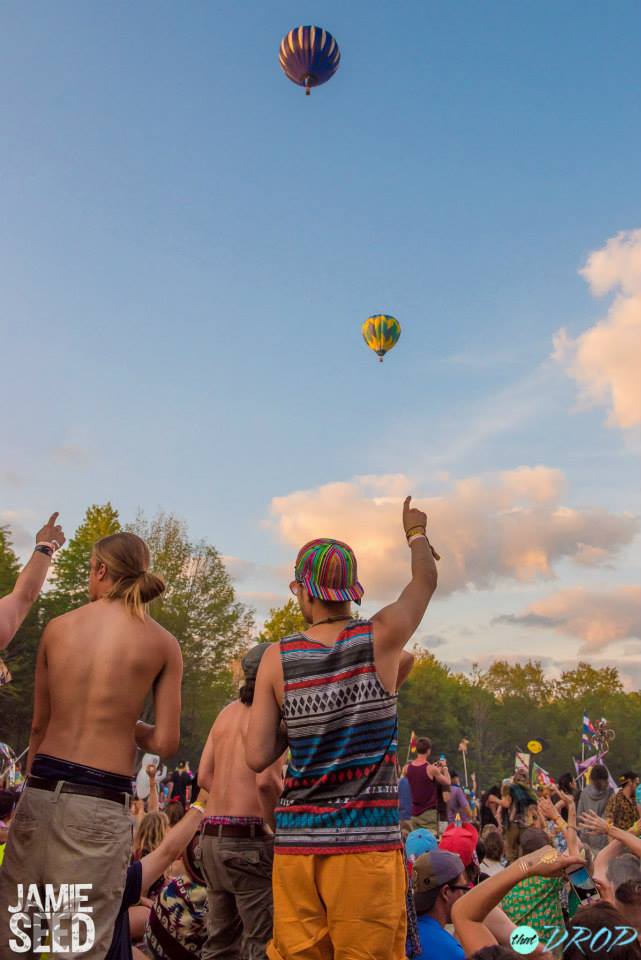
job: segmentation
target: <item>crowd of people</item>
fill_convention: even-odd
[[[536,791],[521,770],[475,799],[441,753],[434,761],[429,737],[418,738],[415,759],[399,770],[397,692],[410,673],[414,659],[404,648],[420,624],[437,584],[436,554],[427,537],[427,517],[406,499],[401,520],[410,555],[410,578],[397,600],[366,620],[353,614],[363,595],[353,551],[339,540],[317,539],[300,548],[290,586],[308,627],[275,643],[259,643],[245,653],[238,697],[216,717],[194,774],[185,760],[168,774],[161,762],[179,750],[182,662],[178,641],[150,617],[146,606],[166,589],[164,581],[151,571],[148,546],[133,533],[117,533],[94,544],[88,571],[89,603],[48,623],[37,656],[33,718],[24,781],[15,789],[0,789],[0,960],[22,954],[125,960],[130,958],[280,960],[463,960],[498,960],[516,955],[590,957],[604,949],[616,960],[641,959],[641,844],[635,773],[625,772],[614,790],[605,767],[595,765],[582,789],[569,773]],[[0,599],[0,649],[8,645],[42,587],[53,555],[65,542],[56,513],[38,533],[34,552],[9,595]],[[90,941],[73,925],[80,897],[61,906],[61,889],[85,889],[91,918]],[[153,701],[153,723],[141,720],[149,696]],[[143,763],[134,787],[133,774],[141,754]]]

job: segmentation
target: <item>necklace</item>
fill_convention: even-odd
[[[346,615],[344,616],[329,617],[318,621],[312,622],[311,627],[324,624],[344,621],[352,619],[351,615]]]

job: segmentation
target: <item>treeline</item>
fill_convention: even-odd
[[[641,770],[641,692],[625,692],[616,667],[596,669],[587,663],[579,662],[575,669],[563,672],[556,681],[545,675],[540,662],[535,660],[513,665],[503,661],[494,662],[485,672],[475,667],[470,676],[453,672],[429,653],[418,651],[418,661],[400,696],[400,751],[402,759],[406,757],[411,731],[431,737],[435,751],[445,753],[451,767],[463,774],[462,756],[458,749],[462,738],[469,738],[467,761],[469,774],[475,770],[481,787],[486,788],[513,771],[516,748],[526,751],[528,741],[536,739],[544,743],[544,750],[532,758],[556,778],[565,771],[574,772],[572,757],[580,759],[582,722],[584,711],[593,721],[605,716],[617,735],[605,760],[614,775],[628,769]]]
[[[0,738],[19,752],[28,744],[32,712],[36,650],[46,622],[86,602],[91,545],[99,538],[125,528],[136,532],[149,543],[153,569],[165,577],[169,589],[151,605],[151,614],[180,640],[184,662],[181,756],[196,764],[214,717],[236,695],[239,657],[255,639],[274,641],[305,626],[293,600],[272,612],[258,637],[252,610],[239,600],[220,554],[211,544],[191,540],[182,520],[164,512],[149,520],[143,514],[124,527],[117,512],[110,504],[89,507],[81,525],[55,560],[49,587],[41,596],[8,649],[2,655],[14,679],[0,690]],[[616,668],[596,669],[583,662],[554,680],[546,676],[537,660],[514,666],[500,660],[484,671],[475,668],[469,676],[453,672],[426,651],[417,650],[417,663],[400,696],[400,755],[406,758],[411,731],[431,737],[436,751],[445,753],[452,768],[463,770],[458,746],[463,737],[468,739],[468,771],[476,771],[480,784],[487,787],[512,771],[516,747],[525,750],[529,739],[543,740],[546,748],[535,759],[554,776],[572,768],[572,756],[580,756],[580,735],[584,711],[594,720],[605,716],[617,733],[607,761],[614,774],[628,768],[641,771],[641,692],[625,693]],[[0,527],[0,597],[11,590],[20,569],[8,529]]]

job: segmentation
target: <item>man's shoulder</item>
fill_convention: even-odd
[[[433,918],[428,915],[424,915],[418,918],[418,927],[423,949],[420,956],[421,960],[464,960],[465,955],[462,947],[456,939]]]

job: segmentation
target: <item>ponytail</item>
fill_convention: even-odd
[[[144,619],[146,605],[165,591],[165,580],[147,569],[150,561],[149,551],[145,542],[134,533],[122,532],[103,538],[95,544],[94,553],[98,563],[104,563],[114,584],[105,597],[112,600],[122,599],[127,609],[135,616]]]

